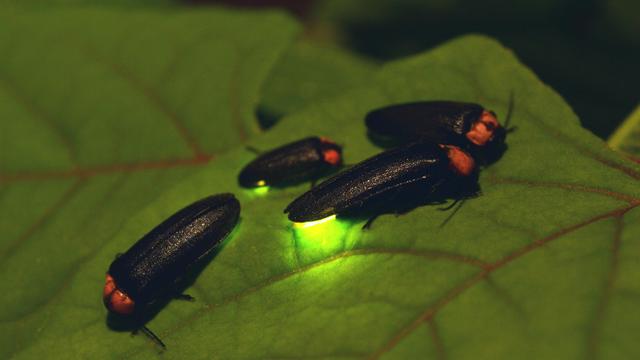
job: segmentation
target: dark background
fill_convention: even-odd
[[[245,7],[278,7],[286,9],[303,21],[312,40],[336,42],[350,50],[373,59],[383,61],[405,56],[426,50],[454,37],[470,33],[480,33],[494,37],[513,50],[522,61],[565,98],[581,118],[583,125],[602,138],[607,138],[638,103],[640,78],[640,40],[640,0],[518,0],[509,1],[437,0],[221,0],[186,0],[188,4],[201,5],[216,3]]]

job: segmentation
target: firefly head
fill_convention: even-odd
[[[484,110],[480,117],[472,126],[472,127],[466,135],[467,139],[472,143],[472,149],[474,153],[479,159],[482,164],[489,164],[498,160],[506,150],[506,146],[505,141],[508,130],[498,122],[496,114],[491,111]]]
[[[123,291],[117,287],[115,280],[108,273],[106,276],[106,280],[103,292],[103,301],[107,309],[112,312],[121,315],[130,315],[134,312],[135,306],[135,302]]]
[[[467,139],[473,144],[480,147],[485,146],[489,143],[500,140],[496,135],[500,132],[504,134],[504,130],[498,121],[495,112],[484,110],[481,115],[466,134]],[[504,135],[501,140],[504,142]]]
[[[322,136],[320,139],[321,143],[320,147],[324,162],[331,166],[336,167],[342,165],[342,148],[331,140]]]

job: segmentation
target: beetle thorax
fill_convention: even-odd
[[[439,145],[447,151],[447,155],[449,159],[449,168],[457,175],[466,177],[472,174],[475,170],[476,165],[474,159],[469,154],[458,147],[449,145]]]
[[[103,302],[109,311],[122,315],[128,315],[132,314],[135,308],[135,302],[124,292],[117,287],[115,281],[111,275],[107,274],[105,284],[103,291]]]
[[[484,110],[479,119],[472,125],[471,129],[467,132],[466,136],[469,141],[474,144],[478,146],[483,146],[492,140],[494,136],[496,130],[501,126],[498,121],[494,113]]]

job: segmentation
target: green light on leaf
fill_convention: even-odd
[[[253,191],[254,194],[262,196],[262,195],[266,195],[269,191],[270,186],[259,186],[261,187],[254,188]]]
[[[303,229],[311,227],[325,223],[336,219],[336,215],[332,215],[325,218],[319,220],[306,222],[294,222],[293,224],[294,228],[299,229]]]
[[[302,223],[293,223],[292,230],[294,236],[297,256],[302,263],[307,263],[319,260],[333,255],[338,252],[343,251],[348,247],[352,246],[349,240],[349,231],[351,223],[347,221],[339,220],[334,215],[320,220]]]

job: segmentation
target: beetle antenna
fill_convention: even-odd
[[[513,132],[516,128],[514,127],[509,127],[509,126],[512,116],[514,105],[514,92],[515,91],[511,90],[509,95],[509,99],[507,113],[505,120],[505,124],[504,126],[506,130],[507,133]]]
[[[440,228],[444,227],[451,219],[460,209],[464,203],[466,199],[460,200],[456,199],[452,205],[440,210],[447,210],[452,208],[457,205],[457,206],[442,223],[441,222]]]
[[[165,344],[161,341],[159,337],[153,333],[150,329],[143,325],[140,329],[143,333],[164,350],[166,348]]]

